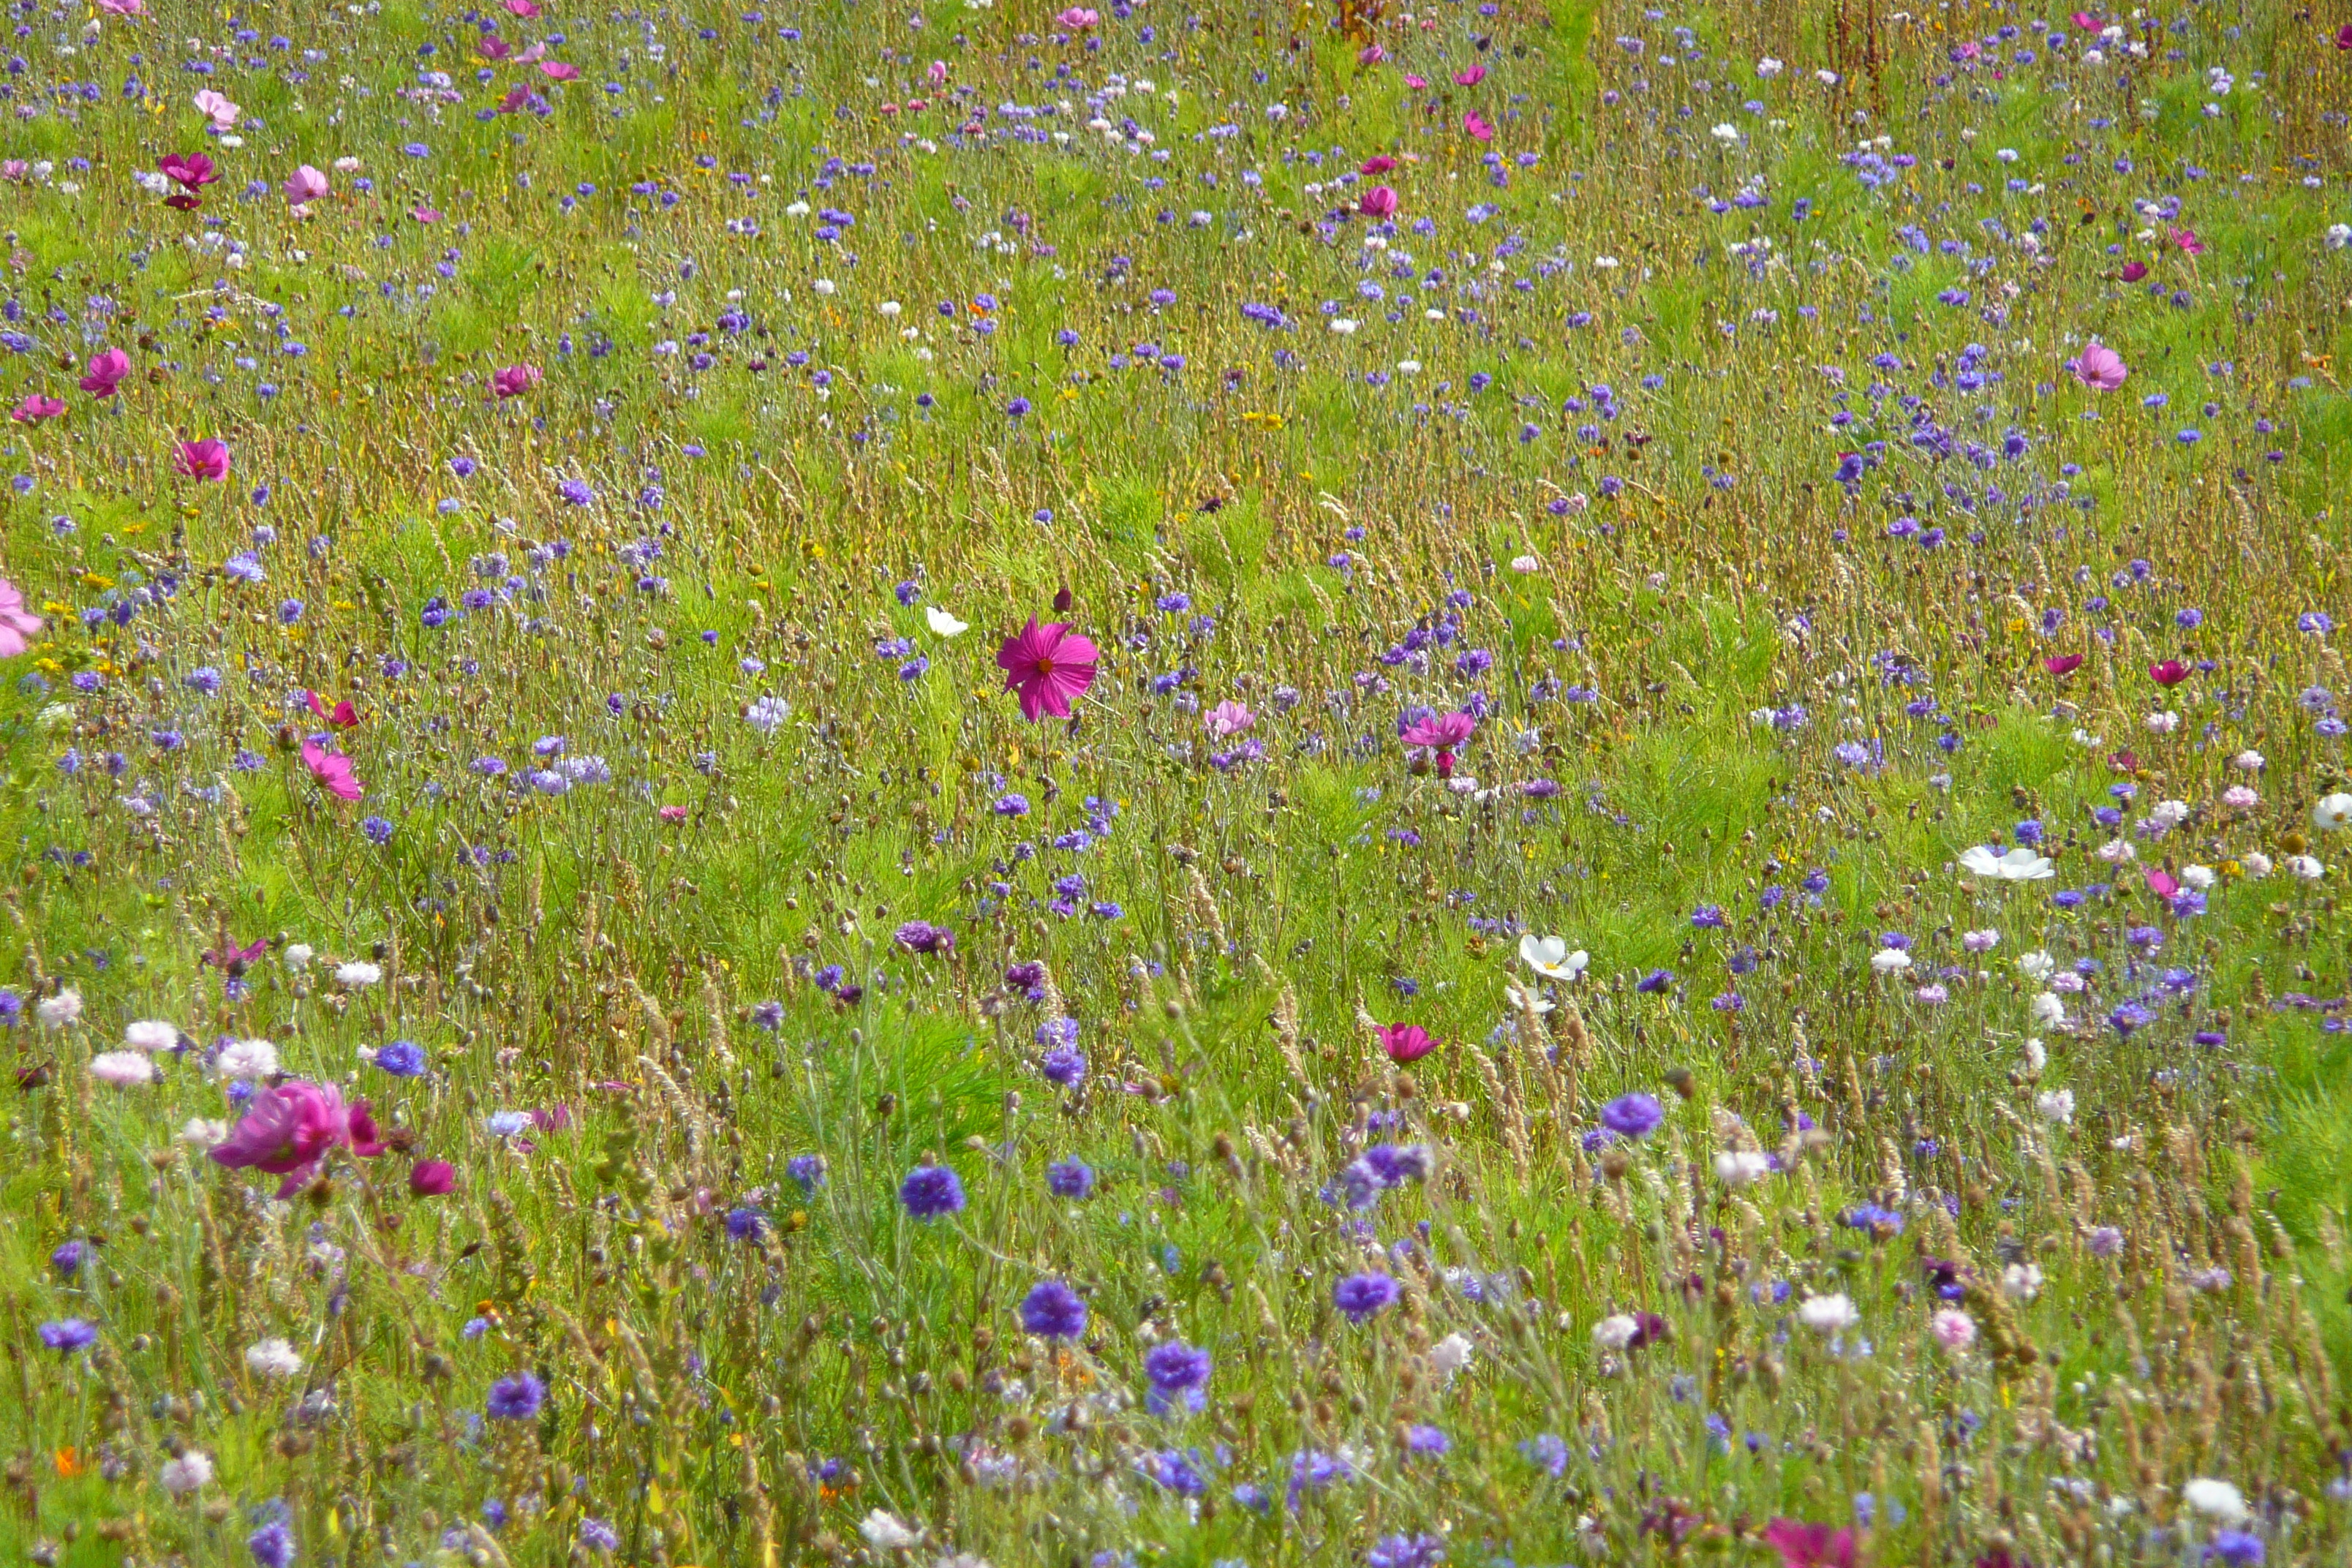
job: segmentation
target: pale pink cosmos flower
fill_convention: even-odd
[[[1231,699],[1220,702],[1203,717],[1203,728],[1213,738],[1225,739],[1247,730],[1255,723],[1255,714],[1245,705]]]
[[[2079,383],[2095,391],[2108,392],[2121,388],[2128,374],[2128,368],[2119,354],[2111,349],[2095,341],[2087,346],[2080,356],[2068,363],[2067,368]]]
[[[1475,110],[1465,113],[1463,123],[1465,130],[1476,140],[1483,142],[1491,141],[1495,134],[1495,127]]]
[[[241,106],[215,90],[205,89],[194,94],[194,104],[217,128],[226,130],[234,125],[241,115]]]
[[[44,618],[26,612],[22,593],[5,578],[0,578],[0,658],[13,658],[25,652],[29,645],[29,639],[39,633],[45,626]]]
[[[98,9],[112,15],[130,16],[144,15],[143,0],[96,0]]]
[[[322,199],[330,194],[331,187],[328,176],[315,166],[300,164],[286,183],[284,189],[289,204],[298,210],[312,201]]]
[[[1092,9],[1072,6],[1058,13],[1055,18],[1057,24],[1072,31],[1082,31],[1096,26],[1099,20],[1097,12]]]

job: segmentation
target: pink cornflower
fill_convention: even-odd
[[[995,660],[1005,672],[1004,690],[1017,692],[1024,717],[1034,722],[1044,714],[1064,719],[1070,715],[1072,700],[1083,694],[1093,683],[1097,671],[1097,650],[1093,643],[1060,623],[1040,625],[1033,616],[1023,631],[1005,640]]]

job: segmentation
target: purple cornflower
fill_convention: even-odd
[[[493,1383],[488,1397],[487,1413],[492,1419],[526,1420],[538,1414],[545,1396],[545,1385],[535,1374],[526,1370]]]
[[[960,1212],[965,1206],[965,1196],[961,1182],[951,1168],[937,1165],[921,1165],[905,1178],[898,1194],[909,1216],[923,1221]]]
[[[1636,1092],[1619,1097],[1604,1105],[1600,1114],[1601,1122],[1611,1131],[1632,1138],[1644,1137],[1664,1121],[1664,1111],[1659,1102],[1651,1095]]]
[[[1040,1281],[1027,1293],[1021,1305],[1021,1320],[1025,1331],[1042,1338],[1073,1340],[1084,1332],[1087,1321],[1087,1306],[1071,1288],[1059,1280]]]
[[[1354,1322],[1362,1323],[1393,1303],[1400,1294],[1395,1280],[1384,1274],[1368,1272],[1345,1278],[1336,1284],[1333,1294],[1334,1305]]]

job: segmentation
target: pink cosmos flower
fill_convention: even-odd
[[[1024,717],[1034,722],[1044,714],[1065,719],[1071,714],[1070,701],[1086,691],[1097,677],[1097,650],[1094,644],[1060,623],[1041,626],[1034,616],[1021,632],[1004,641],[995,660],[1005,672],[1004,690],[1017,692]]]
[[[362,797],[364,790],[356,777],[352,762],[346,754],[329,752],[315,742],[306,741],[300,749],[301,761],[321,788],[341,800],[354,801]]]
[[[192,193],[205,184],[216,182],[219,176],[211,159],[203,153],[191,154],[167,153],[158,160],[159,171]]]
[[[1459,86],[1469,87],[1475,86],[1484,79],[1486,74],[1486,68],[1482,63],[1474,63],[1466,68],[1454,74],[1454,79]]]
[[[182,443],[176,451],[174,465],[177,472],[197,479],[216,481],[225,479],[231,469],[229,448],[217,438],[207,437]]]
[[[6,579],[0,577],[0,658],[12,658],[26,652],[32,637],[37,635],[45,626],[44,618],[26,612],[21,592]]]
[[[1246,731],[1255,723],[1255,715],[1245,704],[1231,700],[1220,702],[1203,717],[1203,728],[1212,737],[1224,739]]]
[[[501,400],[520,395],[539,383],[542,374],[539,368],[527,363],[505,367],[495,372],[492,378],[492,387],[496,396]]]
[[[1466,712],[1450,712],[1419,721],[1402,732],[1402,741],[1409,748],[1452,752],[1466,742],[1475,731],[1477,721]]]
[[[143,0],[96,0],[98,8],[110,14],[129,16],[144,15]]]
[[[2159,868],[2150,868],[2145,875],[2146,885],[2150,892],[2161,898],[2169,899],[2180,890],[2180,883],[2169,874]]]
[[[2102,26],[2098,18],[2091,13],[2079,10],[2072,13],[2070,19],[2077,28],[2086,31],[2099,31]]]
[[[10,418],[21,423],[37,424],[63,414],[67,406],[60,401],[37,393],[27,395],[10,413]]]
[[[534,18],[541,14],[541,7],[530,0],[504,0],[506,9],[512,15],[526,20]]]
[[[1092,9],[1072,6],[1058,13],[1055,19],[1059,25],[1073,31],[1081,31],[1095,26],[1099,19],[1097,12]]]
[[[2082,666],[2084,660],[2084,656],[2077,654],[2045,657],[2042,662],[2045,670],[2054,676],[2065,676]]]
[[[2170,235],[2173,241],[2183,253],[2192,256],[2202,254],[2206,247],[2192,228],[2171,229]]]
[[[568,62],[553,60],[541,60],[537,63],[541,73],[554,81],[569,81],[577,79],[581,74],[579,68]]]
[[[100,399],[112,396],[122,380],[130,374],[131,363],[127,354],[118,348],[110,347],[89,359],[86,374],[78,383],[80,389]]]
[[[1370,67],[1384,62],[1388,58],[1384,47],[1377,43],[1370,43],[1359,51],[1358,59],[1360,66]]]
[[[1428,85],[1427,79],[1416,74],[1408,73],[1403,79],[1410,89],[1422,90],[1426,89]]]
[[[2347,24],[2338,29],[2334,37],[2335,47],[2341,51],[2352,51],[2352,24]]]
[[[1853,1529],[1832,1531],[1828,1524],[1810,1524],[1789,1519],[1775,1519],[1763,1531],[1764,1541],[1780,1553],[1783,1568],[1854,1568],[1856,1543]]]
[[[448,1194],[455,1187],[455,1169],[448,1162],[436,1160],[422,1160],[413,1165],[407,1181],[412,1196],[419,1198]]]
[[[1435,1048],[1437,1042],[1421,1026],[1407,1024],[1389,1024],[1376,1026],[1374,1031],[1384,1051],[1391,1060],[1401,1064],[1408,1064],[1428,1055]]]
[[[257,1093],[228,1139],[210,1151],[210,1158],[227,1168],[257,1168],[283,1178],[277,1196],[287,1199],[307,1184],[320,1161],[336,1147],[348,1148],[363,1158],[379,1155],[383,1147],[365,1100],[345,1107],[338,1088],[295,1080]]]
[[[215,128],[225,130],[234,125],[241,114],[241,106],[215,90],[206,89],[195,93],[194,105],[208,118]]]
[[[2121,269],[2120,274],[2121,280],[2126,283],[2137,283],[2147,276],[2149,269],[2146,263],[2136,260],[2126,264]]]
[[[1396,191],[1386,185],[1376,185],[1366,191],[1360,199],[1360,211],[1368,217],[1383,220],[1391,217],[1398,211],[1399,200]]]
[[[2116,390],[2123,384],[2129,374],[2127,365],[2115,351],[2095,341],[2088,345],[2078,358],[2068,363],[2066,367],[2082,384],[2095,391],[2107,392]]]
[[[513,52],[511,45],[505,39],[494,34],[486,34],[478,38],[476,46],[478,54],[486,60],[495,62],[505,59]]]
[[[336,729],[348,729],[356,727],[360,721],[353,705],[348,699],[338,701],[331,710],[317,691],[305,689],[304,695],[307,705],[313,713]]]
[[[926,69],[927,79],[935,87],[943,86],[948,79],[950,72],[947,64],[942,60],[934,60]]]
[[[1476,140],[1483,142],[1491,141],[1495,133],[1494,126],[1475,110],[1465,114],[1463,122],[1465,130]]]
[[[315,167],[307,163],[299,165],[285,184],[284,190],[289,204],[299,210],[310,202],[321,199],[330,195],[331,187],[327,174]]]
[[[1377,154],[1365,160],[1360,166],[1360,172],[1366,176],[1376,176],[1387,174],[1397,167],[1397,159],[1386,154]]]
[[[2149,669],[2150,678],[2162,687],[2168,688],[2179,684],[2185,679],[2189,671],[2186,665],[2176,659],[2166,659],[2152,665]]]

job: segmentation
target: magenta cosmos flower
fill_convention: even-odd
[[[291,207],[299,208],[331,195],[331,185],[327,175],[316,167],[306,163],[299,165],[284,184],[284,191]]]
[[[1062,624],[1041,624],[1033,616],[1023,630],[1004,642],[995,660],[1005,672],[1004,690],[1017,692],[1024,717],[1034,722],[1044,714],[1064,719],[1071,713],[1071,701],[1089,689],[1097,675],[1097,646]]]
[[[2095,391],[2110,392],[2120,388],[2127,378],[2129,369],[2119,354],[2105,345],[2093,342],[2066,367],[2082,384]]]
[[[537,367],[527,363],[500,368],[492,376],[492,386],[497,398],[503,399],[518,396],[538,384],[541,378],[541,371]]]
[[[216,438],[207,437],[181,444],[175,455],[175,468],[181,474],[201,480],[219,481],[226,479],[230,471],[230,455],[227,446]]]
[[[101,399],[112,396],[122,380],[129,376],[131,365],[128,356],[121,349],[110,347],[88,360],[87,373],[78,384],[81,390]]]
[[[254,1168],[284,1177],[277,1196],[287,1199],[305,1184],[321,1159],[337,1147],[346,1147],[362,1157],[374,1157],[384,1150],[365,1100],[345,1106],[337,1088],[296,1080],[257,1093],[229,1138],[210,1151],[210,1158],[227,1168]]]

